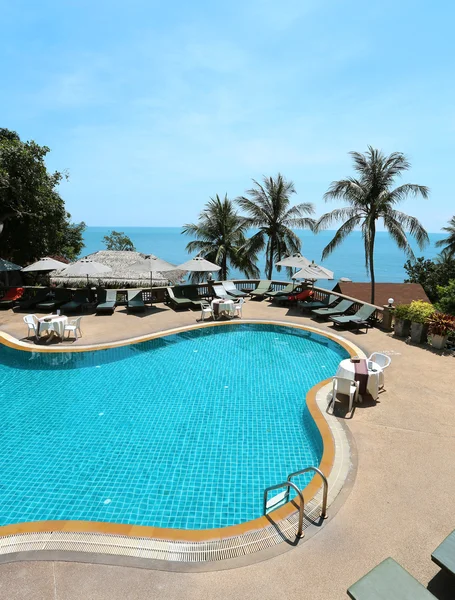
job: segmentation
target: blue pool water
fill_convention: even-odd
[[[306,392],[319,381],[334,374],[339,361],[347,356],[345,350],[326,338],[288,327],[246,324],[195,330],[117,349],[84,353],[47,354],[22,352],[0,347],[0,368],[0,524],[55,519],[103,521],[191,529],[205,529],[236,524],[261,516],[263,488],[283,481],[290,472],[319,463],[322,452],[322,439],[305,405]]]

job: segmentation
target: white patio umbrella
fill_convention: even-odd
[[[304,267],[297,272],[293,275],[293,279],[303,279],[312,281],[313,287],[314,289],[314,282],[319,279],[325,279],[330,280],[334,279],[334,273],[328,269],[317,264],[312,261],[308,266]]]
[[[131,265],[130,269],[136,272],[150,271],[150,286],[152,290],[154,273],[155,273],[155,278],[158,273],[163,273],[176,270],[176,266],[160,258],[153,255],[151,255]],[[152,295],[152,301],[153,299],[153,293]]]
[[[312,262],[299,253],[292,255],[287,257],[276,263],[275,262],[275,266],[284,266],[284,267],[300,269],[309,266]]]
[[[78,276],[87,275],[87,285],[89,285],[89,275],[99,275],[105,273],[111,272],[113,270],[111,268],[98,262],[87,259],[82,259],[78,261],[69,265],[67,265],[65,269],[61,271],[60,276]]]
[[[181,270],[195,272],[207,272],[218,271],[222,268],[220,266],[213,263],[200,256],[197,256],[174,268]]]
[[[21,269],[23,272],[44,271],[50,271],[55,270],[62,269],[68,266],[67,264],[49,257],[44,257],[38,261]]]

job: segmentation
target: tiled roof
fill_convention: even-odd
[[[422,286],[416,283],[376,283],[375,288],[375,305],[380,306],[387,305],[389,297],[394,299],[394,305],[401,304],[408,304],[414,300],[422,300],[430,302]],[[371,283],[355,282],[339,282],[338,285],[342,294],[370,303]]]

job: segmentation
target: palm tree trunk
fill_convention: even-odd
[[[268,267],[266,270],[266,278],[269,280],[273,279],[272,278],[273,265],[274,243],[274,239],[270,237],[269,244],[269,250],[268,263]]]
[[[370,233],[369,256],[370,273],[371,287],[371,298],[370,300],[371,304],[375,304],[375,284],[374,261],[374,254],[375,232],[376,234],[375,228],[375,224],[373,221],[372,227]]]

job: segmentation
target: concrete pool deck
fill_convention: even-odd
[[[415,347],[373,328],[368,334],[341,333],[344,337],[361,347],[365,352],[384,351],[391,353],[393,363],[386,373],[386,390],[376,405],[358,405],[352,419],[345,420],[356,443],[358,455],[358,471],[351,493],[335,517],[307,542],[289,552],[250,566],[230,570],[201,573],[179,573],[66,562],[26,562],[0,565],[0,585],[4,597],[22,599],[72,599],[163,598],[277,598],[306,598],[330,600],[346,597],[346,588],[386,556],[392,556],[442,599],[455,597],[455,580],[444,577],[430,559],[431,552],[455,526],[454,510],[455,484],[453,461],[455,454],[455,416],[453,408],[453,391],[455,387],[454,357],[435,354],[420,347]],[[199,313],[189,312],[174,313],[162,304],[143,316],[129,315],[120,307],[112,317],[84,316],[82,323],[83,338],[74,344],[91,344],[114,341],[196,323]],[[249,319],[286,321],[318,327],[331,332],[333,327],[315,323],[294,310],[271,306],[266,302],[248,301],[244,307],[244,317]],[[23,314],[0,313],[0,329],[18,338],[26,334]]]

